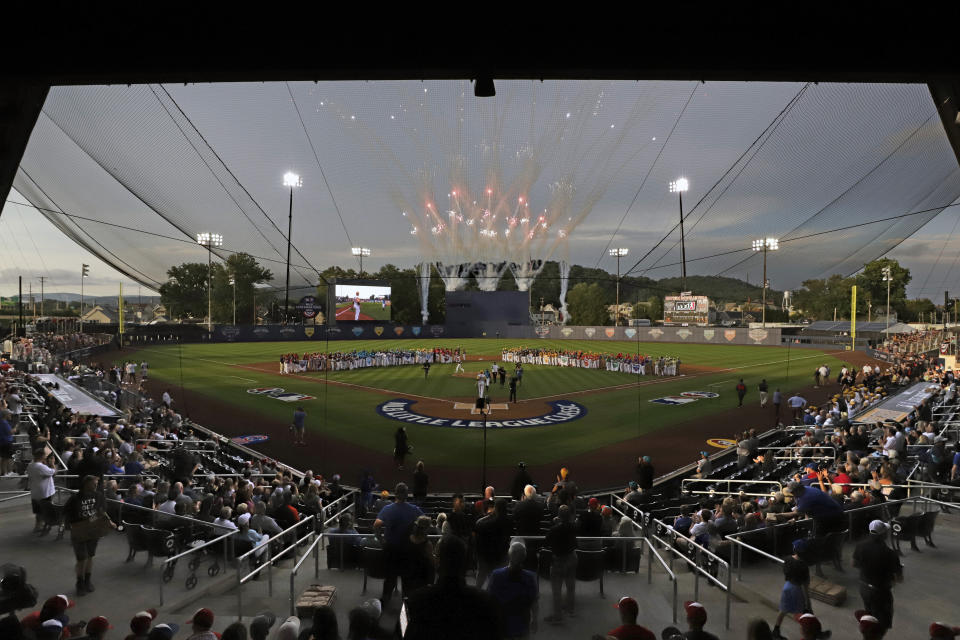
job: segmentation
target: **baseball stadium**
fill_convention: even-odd
[[[787,57],[772,66],[730,51],[666,65],[645,42],[646,63],[618,48],[583,51],[583,59],[548,62],[533,49],[494,51],[482,65],[464,54],[358,51],[345,32],[332,35],[343,51],[322,62],[304,25],[285,23],[284,56],[186,39],[183,51],[148,50],[146,35],[173,34],[156,15],[108,56],[67,28],[49,45],[60,61],[31,60],[0,89],[3,276],[0,282],[0,640],[634,639],[949,638],[960,636],[954,581],[960,561],[960,414],[956,385],[960,195],[960,75],[927,57],[863,62],[861,49],[842,43],[830,63]],[[75,16],[96,35],[116,22]],[[235,22],[200,7],[197,19]]]

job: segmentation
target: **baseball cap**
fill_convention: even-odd
[[[251,518],[251,514],[249,513],[244,513],[239,516],[238,515],[237,522],[239,524],[243,524],[248,523]]]
[[[638,603],[631,597],[625,596],[620,599],[614,607],[627,613],[634,617],[638,616],[639,610]]]
[[[638,483],[635,481],[630,481],[628,486],[632,489],[637,489],[638,487]]]
[[[955,627],[939,622],[932,622],[929,628],[929,634],[931,638],[953,638],[960,634],[960,627]]]
[[[880,520],[872,520],[869,525],[869,533],[877,535],[885,535],[888,529],[888,525],[884,521]]]
[[[382,613],[382,604],[380,600],[376,598],[371,598],[364,602],[360,607],[369,614],[375,620],[379,620]]]
[[[588,503],[588,507],[592,509],[593,508],[599,505],[599,502],[597,498],[593,497],[589,499]]]
[[[153,627],[148,634],[148,640],[171,640],[179,630],[179,625],[175,623],[162,623]]]
[[[58,594],[47,599],[44,603],[43,608],[61,615],[65,610],[75,606],[75,601],[71,600],[64,594]]]
[[[859,624],[859,629],[862,634],[864,634],[879,630],[880,624],[878,619],[864,610],[856,610],[854,615]]]
[[[113,628],[113,627],[105,617],[101,616],[96,616],[88,621],[85,629],[87,634],[102,633]]]
[[[272,612],[266,611],[257,615],[250,623],[250,631],[253,633],[258,630],[264,637],[266,634],[276,621],[276,617]]]
[[[818,618],[814,615],[810,613],[806,613],[795,616],[795,620],[800,624],[801,628],[805,631],[812,630],[818,633],[821,631],[822,627]]]
[[[792,546],[794,553],[801,553],[807,550],[808,546],[808,543],[806,539],[801,538],[793,541]]]
[[[157,610],[151,608],[137,613],[132,617],[130,624],[131,631],[136,635],[142,635],[148,632],[150,628],[150,625],[157,615]]]
[[[707,613],[704,607],[701,603],[694,601],[685,601],[684,607],[688,621],[700,624],[705,624],[707,619]]]
[[[677,627],[671,626],[664,629],[661,633],[661,640],[684,640],[685,638],[684,634]]]
[[[63,624],[58,618],[51,618],[42,623],[37,633],[38,640],[55,639],[60,638],[63,632]]]
[[[199,608],[193,615],[191,619],[187,621],[187,624],[192,624],[204,627],[212,627],[214,620],[214,614],[209,608]]]

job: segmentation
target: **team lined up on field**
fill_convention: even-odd
[[[434,348],[430,349],[403,349],[367,351],[361,350],[346,352],[290,354],[280,356],[280,374],[287,374],[328,370],[333,371],[351,370],[361,368],[432,364],[460,364],[466,352],[459,348],[453,349]]]
[[[521,347],[502,350],[501,357],[504,362],[597,369],[641,375],[647,375],[648,371],[657,376],[674,376],[679,374],[681,360],[675,357],[625,354],[621,353],[615,354],[595,353],[580,351],[563,351],[544,349],[531,349]]]

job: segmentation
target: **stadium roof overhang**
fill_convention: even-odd
[[[954,151],[960,162],[960,73],[953,34],[933,34],[934,27],[905,29],[901,16],[865,13],[862,5],[806,7],[788,14],[772,11],[741,15],[725,6],[698,6],[688,15],[678,15],[679,8],[645,6],[632,16],[606,15],[597,10],[579,15],[538,11],[536,15],[485,9],[470,17],[457,16],[445,8],[426,19],[426,7],[391,15],[378,7],[377,15],[335,16],[323,6],[315,12],[295,6],[248,15],[234,6],[196,4],[183,11],[158,12],[150,6],[105,4],[58,5],[19,23],[12,18],[0,52],[5,61],[0,78],[0,193],[6,198],[15,172],[50,86],[85,84],[188,83],[293,80],[475,79],[544,79],[873,82],[927,83]],[[954,10],[930,12],[925,25],[956,24]]]

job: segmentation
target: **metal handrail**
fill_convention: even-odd
[[[662,558],[649,538],[644,537],[643,540],[649,550],[648,559],[648,585],[652,583],[652,559],[655,557],[667,573],[673,584],[672,615],[672,622],[677,623],[677,617],[678,587],[676,576],[672,570]]]
[[[727,583],[725,584],[698,565],[703,548],[702,546],[690,541],[695,547],[697,551],[697,561],[692,560],[684,554],[662,539],[650,533],[649,537],[658,542],[667,550],[681,559],[691,567],[695,576],[694,599],[699,599],[699,576],[702,574],[708,579],[722,589],[726,590],[726,601],[725,628],[729,630],[730,626],[730,609],[732,586],[732,573],[729,563],[718,559],[719,563],[726,567],[727,573]],[[674,532],[679,537],[687,538],[678,533]],[[707,551],[708,554],[713,555],[712,552]]]
[[[732,483],[753,485],[757,484],[776,485],[781,492],[783,487],[782,482],[773,480],[728,479],[700,478],[687,478],[681,481],[681,491],[687,493],[696,495],[701,494],[717,494],[719,491],[696,491],[685,488],[687,483],[696,484],[711,484],[726,483],[727,487],[726,493],[730,494],[734,493],[730,489]],[[745,493],[742,495],[755,496],[768,496],[770,492],[761,494],[753,493]]]
[[[268,595],[272,596],[273,588],[272,569],[274,562],[312,536],[320,536],[315,530],[311,530],[305,535],[296,540],[275,555],[270,543],[274,540],[282,539],[285,535],[306,524],[315,524],[318,516],[311,516],[302,520],[272,537],[266,546],[267,561],[254,569],[246,575],[241,575],[244,560],[259,551],[264,544],[259,544],[240,556],[236,557],[237,567],[237,574],[238,619],[242,621],[243,613],[242,599],[243,591],[243,585],[266,568],[268,573]]]
[[[1,503],[18,499],[32,495],[29,491],[22,493],[17,493],[17,495],[10,496],[2,498],[0,498],[0,503]],[[1,493],[6,493],[5,491]]]

